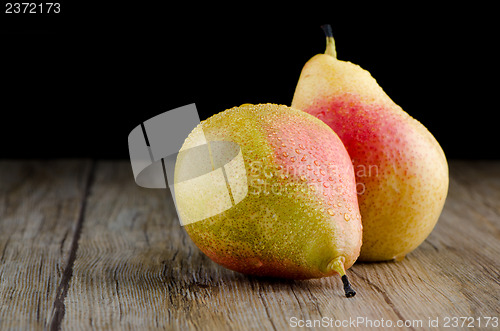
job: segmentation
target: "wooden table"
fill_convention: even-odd
[[[492,329],[500,316],[500,162],[450,162],[450,190],[442,216],[429,238],[402,262],[363,264],[357,263],[347,272],[358,293],[355,298],[345,299],[339,277],[304,281],[293,281],[253,278],[227,270],[213,263],[196,248],[177,220],[170,194],[167,190],[144,189],[135,185],[128,161],[59,160],[45,161],[4,161],[0,163],[0,329],[127,330],[163,329],[186,330],[287,330],[298,326],[317,325],[308,329],[320,329],[324,326],[339,326],[378,329],[405,321],[409,329],[443,329],[448,320],[449,329],[466,329],[466,325]]]

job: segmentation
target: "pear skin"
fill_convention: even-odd
[[[322,120],[335,131],[344,144],[352,160],[356,177],[358,197],[363,226],[363,243],[359,260],[370,261],[400,260],[420,245],[432,231],[441,213],[448,192],[448,166],[444,152],[432,134],[420,123],[395,104],[377,83],[370,73],[357,65],[337,59],[333,37],[329,26],[324,26],[327,37],[327,46],[325,54],[319,54],[311,58],[303,67],[292,102],[292,107],[302,110]]]
[[[225,267],[244,274],[296,279],[317,278],[339,274],[344,282],[345,294],[349,297],[355,294],[349,284],[345,272],[356,260],[359,254],[362,240],[362,229],[356,191],[353,166],[348,154],[339,138],[325,123],[304,112],[281,105],[267,104],[252,105],[246,104],[217,114],[200,123],[191,133],[185,141],[176,162],[175,177],[180,178],[185,170],[191,167],[188,161],[181,156],[182,152],[205,143],[211,146],[220,141],[234,142],[240,147],[248,183],[248,192],[241,200],[228,209],[210,217],[192,222],[189,218],[189,209],[216,208],[221,197],[215,193],[198,194],[195,190],[175,191],[178,211],[182,215],[186,230],[193,242],[212,260]],[[234,200],[236,186],[232,190]]]

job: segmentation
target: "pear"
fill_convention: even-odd
[[[362,240],[362,229],[357,199],[353,166],[346,150],[339,138],[325,123],[306,113],[283,105],[265,104],[245,104],[221,112],[200,123],[186,139],[177,157],[175,168],[175,195],[177,210],[188,234],[199,249],[215,262],[231,270],[250,275],[298,279],[319,278],[339,274],[344,284],[345,296],[350,297],[355,294],[344,271],[352,266],[359,254]],[[194,161],[195,157],[189,155],[194,149],[198,155],[202,146],[208,146],[206,161]],[[198,171],[204,164],[209,164],[208,170]]]
[[[363,226],[363,243],[359,259],[365,261],[401,260],[410,252],[420,245],[432,231],[441,213],[448,192],[448,165],[443,151],[437,141],[425,127],[395,104],[377,83],[370,73],[357,65],[337,59],[331,26],[324,26],[327,44],[325,54],[318,54],[311,58],[302,69],[292,102],[292,107],[302,110],[322,120],[334,130],[343,142],[352,160],[356,176],[358,197]]]

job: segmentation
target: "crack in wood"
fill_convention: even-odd
[[[307,287],[307,289],[310,295],[313,300],[313,302],[321,318],[323,318],[323,314],[322,313],[319,304],[318,306],[318,301],[317,297],[313,294],[310,288],[311,287]]]
[[[258,293],[260,300],[264,307],[266,315],[267,315],[268,319],[271,324],[273,330],[276,331],[277,331],[276,325],[275,325],[273,320],[270,314],[268,305],[262,293],[264,289],[263,288],[261,284],[258,284]]]
[[[303,313],[302,309],[302,305],[299,300],[293,288],[293,284],[290,284],[290,288],[299,306],[299,310]]]
[[[61,281],[56,291],[56,297],[53,305],[50,324],[50,331],[56,331],[60,330],[62,321],[65,314],[65,303],[64,303],[68,290],[70,281],[73,275],[73,269],[76,258],[76,253],[78,249],[78,244],[82,229],[85,216],[85,211],[90,193],[90,188],[93,183],[96,170],[96,161],[93,160],[89,169],[84,189],[81,206],[78,216],[72,241],[67,263],[62,275]]]
[[[5,256],[5,254],[7,247],[8,246],[11,239],[11,237],[9,236],[6,241],[4,246],[2,252],[0,259],[0,261],[3,261]]]
[[[263,305],[267,316],[269,321],[271,324],[273,330],[276,331],[277,329],[271,316],[269,310],[268,306],[263,297],[262,293],[259,290],[259,296]]]
[[[119,316],[119,320],[121,321],[123,317],[123,313],[121,304],[120,300],[120,296],[119,283],[117,275],[118,268],[117,267],[114,271],[114,276],[116,295],[118,299]]]

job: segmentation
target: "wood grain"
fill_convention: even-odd
[[[0,161],[0,321],[0,330],[17,329],[21,330],[34,329],[45,329],[50,327],[52,316],[57,313],[54,305],[61,293],[60,283],[67,271],[68,260],[75,231],[84,198],[86,181],[89,175],[90,165],[89,161],[20,162]]]
[[[333,277],[318,280],[294,281],[250,277],[224,269],[211,261],[196,248],[179,223],[168,190],[141,189],[134,183],[129,162],[98,162],[92,175],[88,163],[71,162],[52,165],[12,163],[10,167],[30,168],[35,173],[44,173],[55,167],[67,172],[66,181],[76,187],[63,190],[51,180],[36,179],[37,185],[30,184],[26,174],[6,178],[1,189],[3,202],[0,211],[0,249],[6,247],[0,266],[0,329],[22,325],[42,328],[46,325],[65,330],[83,329],[114,330],[158,329],[181,330],[292,330],[293,321],[316,322],[316,326],[303,329],[321,329],[319,322],[337,323],[359,321],[358,327],[375,326],[383,319],[396,325],[399,320],[412,324],[401,329],[435,330],[443,328],[446,317],[462,317],[482,318],[482,329],[492,329],[492,324],[485,328],[485,317],[500,317],[500,162],[450,162],[450,190],[442,216],[429,238],[402,262],[380,263],[356,263],[348,272],[358,294],[349,300],[344,297],[340,279]],[[64,218],[55,214],[52,220],[37,223],[36,218],[42,209],[47,220],[53,207],[42,207],[55,201],[65,191],[65,216],[72,215],[65,229],[59,220]],[[67,290],[59,304],[64,313],[58,323],[49,308],[57,306],[57,287]],[[39,193],[31,192],[21,208],[19,186],[36,188]],[[67,261],[71,261],[71,273],[66,283],[61,282]],[[20,293],[18,270],[25,270],[24,292]],[[30,239],[12,239],[12,234],[23,235],[29,228]],[[440,328],[429,327],[429,319],[438,320]],[[50,199],[42,203],[41,195],[50,195]],[[68,189],[73,193],[74,201],[66,196]],[[23,218],[21,227],[12,217]],[[6,165],[0,165],[0,172],[3,176]],[[17,303],[11,307],[5,300]]]

